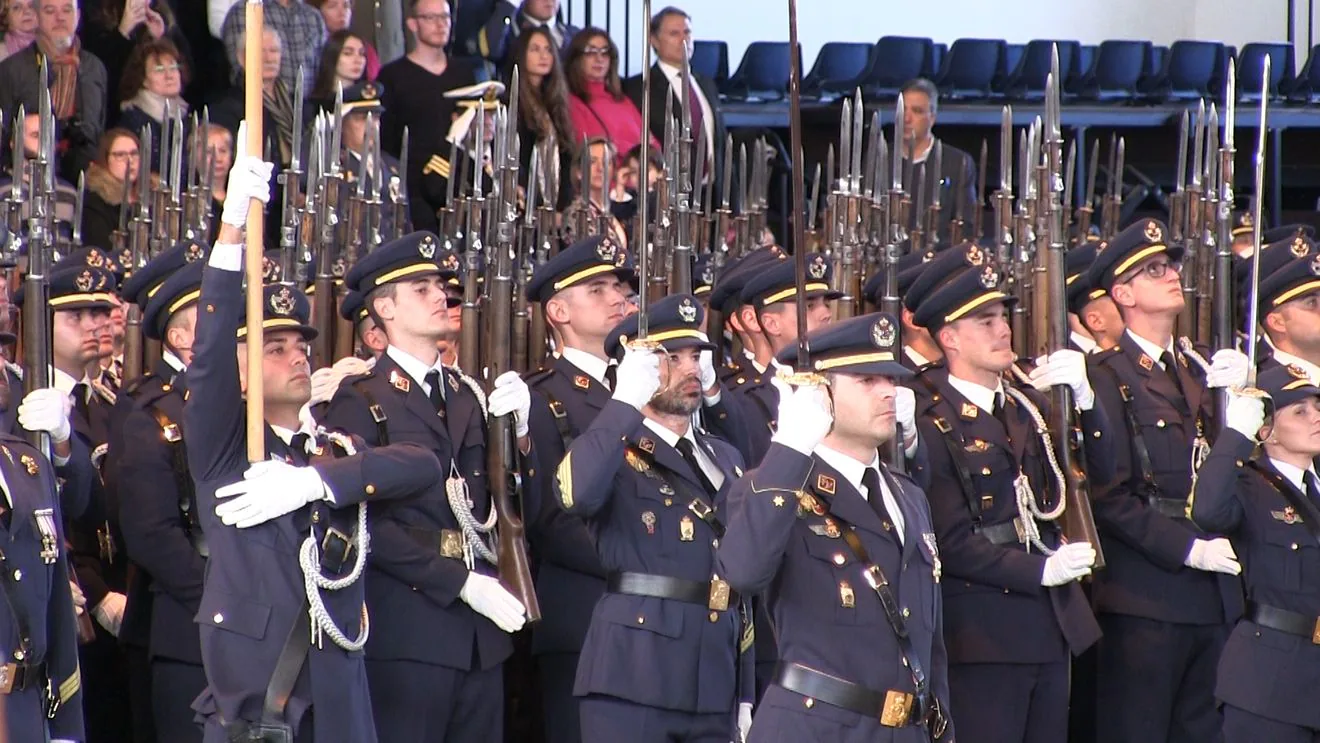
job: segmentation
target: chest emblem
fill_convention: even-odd
[[[940,582],[942,571],[942,564],[939,556],[936,535],[932,532],[922,532],[922,538],[923,544],[929,553],[932,559],[933,569],[933,578],[936,585]]]
[[[1292,506],[1287,506],[1281,511],[1271,511],[1271,517],[1288,525],[1303,523],[1303,519]]]

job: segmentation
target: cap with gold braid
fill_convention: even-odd
[[[51,272],[47,279],[49,288],[48,305],[54,311],[89,309],[111,309],[114,305],[116,286],[114,275],[105,269],[86,266],[68,266]],[[26,294],[27,286],[20,286],[14,296],[13,303],[21,306]]]
[[[152,291],[143,308],[141,324],[143,335],[154,340],[163,340],[166,326],[173,315],[196,303],[199,297],[204,264],[201,260],[186,264],[172,273]]]
[[[701,329],[705,314],[697,297],[690,294],[679,294],[666,297],[650,306],[646,342],[660,345],[668,352],[691,347],[713,350],[714,346]],[[612,330],[606,340],[606,353],[615,358],[621,358],[625,347],[638,340],[640,312],[626,318]]]
[[[899,379],[910,377],[913,373],[899,359],[899,330],[901,326],[897,318],[887,313],[870,313],[827,325],[807,334],[810,372],[821,374],[835,372],[862,375],[876,375]],[[797,362],[797,347],[791,346],[778,353],[777,361],[787,365]]]
[[[1184,250],[1182,246],[1168,244],[1168,228],[1158,220],[1145,219],[1136,222],[1117,234],[1097,256],[1089,272],[1089,284],[1107,291],[1111,290],[1118,278],[1151,257],[1166,253],[1171,261],[1181,260]]]
[[[379,287],[392,282],[445,273],[437,259],[441,246],[441,240],[432,233],[419,231],[385,243],[357,261],[346,275],[345,282],[349,290],[358,292],[364,295]]]
[[[741,302],[760,309],[776,303],[795,301],[799,293],[794,261],[781,261],[773,264],[747,280],[741,292]],[[832,271],[823,254],[812,254],[807,261],[802,296],[804,300],[820,297],[832,300],[842,297],[844,293],[830,289]]]
[[[914,312],[913,322],[935,333],[943,326],[969,316],[981,309],[996,304],[1011,305],[1017,303],[1017,298],[1005,292],[1001,284],[1003,276],[996,263],[987,263],[979,267],[969,267],[958,271],[926,295]]]

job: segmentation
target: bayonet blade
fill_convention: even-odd
[[[1180,116],[1179,136],[1177,152],[1177,165],[1175,190],[1178,194],[1186,189],[1186,179],[1189,133],[1189,111],[1184,110]]]

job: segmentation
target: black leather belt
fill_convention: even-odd
[[[915,695],[911,692],[892,690],[880,692],[812,669],[795,663],[781,663],[776,667],[775,684],[789,691],[874,719],[878,719],[883,726],[896,728],[919,724],[922,720],[916,712]]]
[[[1149,507],[1161,514],[1174,519],[1186,519],[1186,499],[1175,498],[1156,496],[1150,496],[1146,500]]]
[[[726,582],[721,580],[705,582],[691,581],[667,576],[627,572],[616,572],[609,575],[606,590],[611,593],[666,599],[701,605],[716,611],[725,611],[732,605],[737,605],[738,599],[736,593],[732,592]]]
[[[974,528],[974,532],[982,536],[995,545],[1026,544],[1018,525],[1020,517],[1015,517],[1012,521],[991,525],[982,525]],[[1038,523],[1038,528],[1042,536],[1057,531],[1057,525],[1053,522]]]
[[[1246,616],[1248,620],[1260,626],[1309,639],[1314,644],[1320,645],[1320,618],[1253,602],[1248,602]]]
[[[464,541],[461,531],[448,529],[434,530],[409,527],[403,527],[403,531],[407,534],[419,545],[429,550],[437,552],[441,557],[460,560],[464,558]]]
[[[12,662],[0,665],[0,694],[9,694],[23,691],[30,688],[43,688],[48,680],[48,665],[44,662],[38,664],[16,663]]]

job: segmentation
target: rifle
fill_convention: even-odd
[[[472,169],[473,173],[472,193],[467,206],[467,215],[465,257],[465,273],[463,279],[463,296],[458,360],[461,369],[472,374],[479,374],[479,294],[477,282],[480,275],[482,255],[484,251],[482,235],[486,205],[483,184],[483,163],[485,147],[485,111],[479,111],[475,119],[474,140]]]
[[[410,210],[408,195],[407,169],[405,164],[397,176],[391,176],[389,183],[390,199],[393,211],[393,239],[399,239],[409,232]],[[409,128],[405,126],[402,135],[402,142],[400,152],[400,163],[407,164],[409,155]]]
[[[173,111],[170,102],[166,101],[161,123],[160,154],[160,170],[155,187],[148,192],[144,188],[145,197],[142,201],[149,211],[152,218],[150,222],[152,228],[149,237],[149,243],[144,261],[169,247],[168,226],[170,192],[169,191],[169,169],[168,165],[172,140]],[[150,173],[150,164],[153,141],[149,125],[143,124],[139,141],[142,151],[139,161],[141,165],[140,172]],[[149,184],[150,178],[143,178],[139,175],[139,182]]]
[[[1094,200],[1099,161],[1099,145],[1091,149],[1084,198],[1077,210],[1078,240],[1079,244],[1086,241],[1090,233],[1094,211]]]
[[[168,162],[169,172],[169,184],[166,217],[166,237],[168,244],[172,246],[178,242],[183,230],[183,213],[184,209],[181,191],[184,122],[182,110],[176,109],[172,121],[170,158]],[[162,162],[160,167],[165,168],[166,164]]]
[[[141,157],[139,161],[139,168],[136,178],[138,196],[129,230],[129,245],[130,265],[126,267],[130,272],[140,270],[149,260],[150,243],[157,238],[150,210],[150,182],[149,157]],[[141,328],[141,308],[133,303],[127,303],[125,318],[124,363],[123,375],[125,380],[135,379],[143,373],[145,365],[145,341]],[[148,126],[143,126],[143,142],[150,142],[150,132]],[[129,179],[127,170],[124,179],[126,193]],[[164,235],[159,233],[159,239],[164,240]],[[163,213],[158,211],[157,216],[162,217]]]
[[[1216,145],[1218,138],[1219,118],[1215,104],[1211,103],[1205,132],[1204,161],[1193,165],[1204,170],[1202,197],[1202,202],[1199,206],[1200,239],[1199,254],[1196,266],[1198,275],[1196,281],[1196,325],[1194,329],[1193,338],[1196,343],[1208,345],[1212,342],[1214,275],[1217,246],[1217,228],[1219,193],[1218,186],[1218,161]]]
[[[1232,214],[1236,198],[1234,188],[1235,175],[1236,77],[1236,62],[1228,66],[1225,96],[1225,113],[1219,157],[1219,178],[1218,211],[1216,217],[1217,237],[1213,283],[1214,321],[1211,348],[1218,349],[1234,347],[1236,324],[1234,320],[1235,308],[1232,273],[1233,253]],[[1218,390],[1215,399],[1215,418],[1219,427],[1224,426],[1228,399],[1226,390]]]
[[[302,155],[303,88],[304,82],[303,67],[299,64],[295,90],[291,159],[289,166],[278,175],[277,179],[282,187],[283,200],[280,233],[280,243],[281,283],[291,286],[301,287],[304,282],[302,276],[298,276],[299,231],[302,225],[300,211],[304,201],[301,191],[304,175]]]
[[[539,194],[540,166],[540,147],[532,148],[527,181],[525,210],[519,231],[513,269],[513,295],[512,366],[521,375],[532,371],[530,360],[535,354],[535,350],[529,347],[529,325],[531,317],[526,296],[526,288],[534,268],[533,256],[537,241],[537,198]]]

